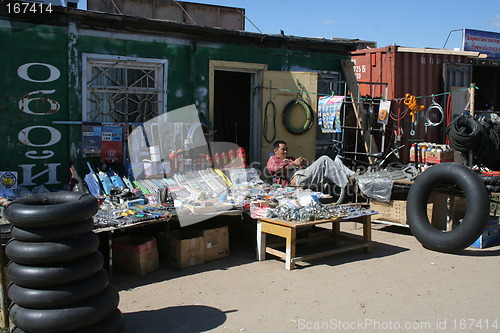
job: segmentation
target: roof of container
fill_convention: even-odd
[[[469,51],[454,50],[448,49],[424,48],[403,47],[396,45],[389,46],[378,48],[370,48],[353,51],[350,53],[354,55],[370,53],[394,53],[398,52],[405,53],[422,53],[429,54],[452,55],[470,57],[472,58],[483,57],[479,52]]]
[[[200,26],[179,22],[164,20],[159,20],[125,15],[81,10],[67,7],[53,6],[53,12],[49,15],[27,14],[22,16],[16,16],[16,20],[39,24],[66,26],[71,22],[76,22],[79,28],[88,29],[134,33],[185,38],[196,41],[207,41],[248,45],[255,45],[265,47],[280,47],[285,43],[289,49],[296,49],[323,52],[336,52],[347,55],[351,51],[355,50],[360,40],[356,39],[343,39],[339,38],[331,39],[290,36],[279,34],[267,34],[210,27]],[[0,19],[6,12],[6,6],[7,0],[0,0]],[[13,18],[8,16],[9,21]]]

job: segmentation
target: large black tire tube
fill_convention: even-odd
[[[99,237],[92,231],[83,235],[69,239],[53,242],[26,242],[15,239],[11,239],[6,246],[5,252],[8,258],[16,263],[24,265],[47,266],[63,263],[85,257],[91,254],[97,250],[99,246]]]
[[[109,283],[109,274],[103,269],[95,275],[87,279],[68,284],[57,286],[50,288],[36,289],[26,288],[11,282],[8,288],[8,295],[10,300],[22,307],[34,309],[43,309],[58,308],[70,305],[74,303],[82,301],[98,294],[104,290]]]
[[[18,285],[29,288],[45,288],[74,282],[89,278],[94,275],[103,268],[104,261],[103,256],[99,251],[95,251],[94,253],[84,258],[64,264],[46,267],[26,266],[11,261],[7,266],[6,271],[6,275],[10,281]]]
[[[303,134],[309,130],[312,126],[314,122],[314,113],[311,107],[304,101],[300,99],[296,99],[289,102],[285,107],[282,114],[282,118],[283,124],[286,130],[291,133],[297,135]],[[305,113],[306,119],[304,124],[300,127],[292,127],[290,119],[292,112],[296,105],[300,105]]]
[[[63,240],[71,238],[85,234],[93,230],[94,226],[94,222],[93,219],[89,219],[71,225],[52,228],[47,228],[43,229],[37,228],[25,228],[13,226],[11,230],[12,237],[18,240],[28,242],[45,242]]]
[[[424,247],[433,251],[452,253],[457,252],[471,245],[483,232],[489,216],[489,196],[484,184],[477,174],[465,166],[457,163],[441,163],[430,167],[417,177],[409,192],[407,202],[407,220],[413,234]],[[467,204],[467,210],[461,224],[452,230],[447,232],[437,229],[431,224],[427,215],[427,203],[433,189],[439,184],[456,184],[464,192]]]
[[[53,333],[70,332],[97,324],[112,315],[115,311],[119,303],[119,296],[118,292],[112,285],[108,285],[104,291],[96,296],[65,308],[41,309],[30,309],[22,307],[14,303],[11,307],[9,312],[10,318],[15,325],[26,332],[35,333],[44,333],[49,332]]]
[[[96,213],[99,207],[99,203],[93,195],[80,192],[63,191],[57,192],[44,193],[30,196],[15,200],[4,209],[4,217],[12,224],[19,227],[38,228],[50,228],[68,225],[89,219]]]
[[[123,325],[123,317],[121,312],[119,309],[115,309],[111,315],[107,318],[100,322],[94,325],[80,329],[76,330],[72,330],[71,333],[117,333],[121,332]],[[21,328],[17,327],[11,333],[29,333],[24,331]]]

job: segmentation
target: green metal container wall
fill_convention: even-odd
[[[68,127],[64,125],[57,125],[52,122],[68,119],[68,64],[67,60],[68,44],[66,28],[1,21],[0,38],[2,45],[0,49],[0,58],[2,78],[0,82],[2,121],[1,119],[0,136],[3,140],[0,171],[18,171],[19,185],[28,187],[41,184],[61,186],[67,179],[67,175],[69,154]]]
[[[168,59],[168,86],[166,110],[172,110],[191,104],[208,103],[209,94],[197,94],[200,89],[208,92],[209,60],[219,60],[268,64],[268,70],[341,71],[340,60],[349,56],[331,53],[289,50],[285,47],[273,48],[258,46],[194,41],[183,38],[162,38],[131,33],[127,35],[122,33],[119,38],[109,37],[101,31],[80,31],[76,24],[65,26],[33,25],[21,22],[18,29],[10,26],[12,22],[0,20],[0,39],[5,46],[0,49],[0,61],[4,80],[0,81],[2,120],[0,134],[4,141],[0,171],[9,170],[18,172],[20,186],[30,187],[38,185],[61,187],[69,181],[68,161],[74,160],[82,167],[81,173],[87,173],[81,154],[81,126],[78,122],[82,120],[82,55],[88,53],[162,59]]]

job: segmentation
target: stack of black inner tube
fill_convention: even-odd
[[[469,152],[472,152],[474,164],[487,167],[493,170],[500,170],[500,124],[484,118],[477,119],[469,114],[465,114],[455,117],[447,128],[447,134],[449,138],[451,147],[455,150],[460,152],[467,159]]]
[[[15,326],[14,333],[62,333],[66,332],[91,333],[99,332],[116,333],[122,329],[122,314],[118,308],[119,298],[118,292],[109,282],[109,275],[103,268],[103,255],[98,251],[99,241],[98,236],[92,231],[94,223],[92,217],[97,211],[99,206],[97,200],[93,195],[75,192],[56,192],[35,195],[15,200],[5,208],[5,217],[12,225],[12,239],[6,244],[6,254],[10,261],[6,269],[7,276],[11,282],[8,289],[8,295],[12,302],[8,315]]]

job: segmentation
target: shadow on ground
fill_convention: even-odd
[[[137,276],[118,272],[114,272],[110,282],[120,291],[158,282],[180,278],[185,276],[199,274],[207,271],[226,270],[230,268],[255,262],[256,260],[255,248],[247,244],[230,244],[230,252],[228,257],[208,262],[203,264],[182,269],[169,264],[165,258],[160,258],[160,266],[159,270],[147,274],[143,276]]]
[[[296,269],[303,269],[313,265],[322,264],[333,266],[339,266],[353,262],[359,261],[372,260],[376,258],[381,258],[395,255],[409,250],[410,249],[397,246],[372,241],[372,252],[367,253],[362,250],[357,250],[339,253],[322,258],[311,260],[307,262],[297,262]],[[309,250],[303,248],[303,254],[308,254]],[[318,251],[317,247],[314,251]]]
[[[212,307],[199,305],[187,305],[185,306],[177,306],[148,311],[141,311],[133,313],[127,313],[123,314],[124,322],[124,328],[123,333],[162,333],[167,332],[174,333],[178,332],[187,333],[205,332],[218,327],[226,321],[226,313]],[[156,325],[150,325],[153,321]]]
[[[450,254],[459,256],[478,257],[487,257],[500,256],[500,245],[496,245],[489,248],[485,248],[479,249],[481,248],[468,247],[460,251],[453,253],[448,253]],[[381,231],[395,233],[402,235],[407,235],[413,237],[410,228],[401,227],[395,226],[387,226],[379,227],[382,225],[377,225],[379,226],[378,230]],[[433,251],[432,249],[427,251]]]

